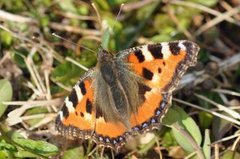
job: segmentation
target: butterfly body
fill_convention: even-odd
[[[56,120],[56,129],[66,136],[70,136],[79,137],[84,139],[91,138],[100,145],[106,146],[118,150],[126,141],[129,136],[132,135],[145,132],[159,127],[160,120],[165,114],[171,100],[171,94],[178,84],[180,79],[188,67],[195,64],[197,55],[199,48],[195,43],[183,40],[174,42],[145,45],[121,51],[115,55],[108,53],[106,50],[100,49],[98,55],[98,62],[95,68],[91,69],[83,75],[75,86],[70,94],[65,100],[64,104]]]
[[[109,121],[114,122],[121,121],[124,125],[130,129],[130,125],[129,120],[131,113],[137,111],[137,107],[143,102],[143,95],[139,93],[139,86],[141,82],[143,85],[143,80],[139,77],[131,72],[129,67],[122,59],[115,56],[111,54],[104,50],[99,50],[98,63],[95,71],[96,73],[93,82],[93,88],[95,91],[94,99],[95,103],[94,104],[97,109],[97,112],[102,112],[100,115],[104,117],[105,121]]]

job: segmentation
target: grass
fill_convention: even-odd
[[[65,0],[61,1],[39,0],[27,1],[19,0],[17,1],[0,1],[0,79],[0,117],[1,121],[0,128],[0,158],[89,158],[176,158],[239,158],[239,124],[240,87],[239,83],[240,77],[240,52],[239,41],[240,27],[239,2],[233,0],[227,1],[205,0],[190,0],[186,1],[174,0],[165,1],[155,0],[132,1],[118,0],[111,1],[93,0],[94,6],[89,2],[78,0]],[[98,147],[91,141],[68,140],[63,138],[56,132],[54,124],[56,114],[60,109],[63,101],[79,78],[87,69],[96,66],[96,53],[100,45],[114,53],[127,48],[139,45],[158,42],[178,40],[179,39],[188,39],[194,41],[200,45],[201,49],[199,54],[197,66],[188,70],[174,94],[173,102],[171,107],[163,120],[163,125],[161,130],[138,136],[127,143],[118,154],[108,149],[102,149]],[[117,15],[122,3],[124,3],[121,13]]]

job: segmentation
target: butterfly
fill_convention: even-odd
[[[98,145],[111,148],[117,151],[124,145],[130,136],[147,132],[160,127],[161,120],[166,113],[169,107],[171,101],[172,93],[178,85],[181,78],[189,66],[194,66],[197,61],[197,55],[199,50],[199,46],[193,42],[185,40],[179,40],[181,41],[166,42],[139,46],[121,51],[116,54],[110,53],[100,47],[97,57],[98,61],[95,67],[91,69],[84,74],[73,88],[69,96],[65,100],[61,110],[60,110],[56,119],[56,129],[64,136],[70,136],[85,139],[91,138]]]

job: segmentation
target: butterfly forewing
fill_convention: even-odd
[[[185,72],[188,67],[195,64],[197,59],[197,55],[199,48],[195,43],[184,40],[181,41],[167,42],[162,43],[145,45],[138,47],[133,48],[123,52],[122,56],[120,51],[120,58],[126,58],[127,61],[131,66],[134,72],[140,76],[144,78],[144,81],[148,86],[161,89],[161,91],[168,92],[172,92],[177,85],[179,80]]]

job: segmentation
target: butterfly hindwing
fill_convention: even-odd
[[[75,137],[83,139],[87,139],[90,138],[94,140],[98,145],[103,145],[107,147],[110,147],[116,150],[123,145],[126,141],[127,135],[128,137],[127,128],[120,122],[114,122],[108,121],[102,116],[102,112],[99,112],[99,109],[96,109],[96,104],[94,100],[94,89],[93,85],[94,71],[90,70],[85,74],[73,88],[69,96],[65,98],[64,103],[56,119],[56,129],[64,136],[69,137]]]
[[[96,110],[93,104],[93,90],[91,87],[92,80],[88,75],[92,72],[90,71],[84,75],[74,87],[71,92],[69,96],[65,98],[64,105],[63,103],[62,109],[59,113],[56,120],[56,129],[62,134],[66,136],[70,136],[83,138],[86,139],[91,137],[94,132],[96,119]]]

